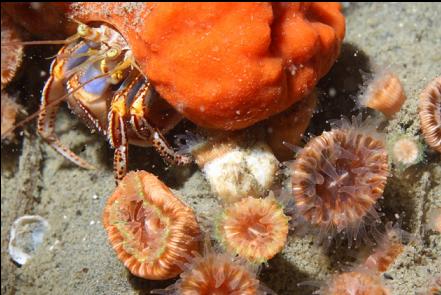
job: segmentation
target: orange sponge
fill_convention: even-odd
[[[345,29],[344,17],[340,11],[340,5],[336,3],[152,3],[86,3],[76,4],[78,9],[74,9],[74,17],[85,22],[105,21],[119,30],[130,44],[134,55],[143,72],[148,76],[161,96],[187,118],[202,127],[231,130],[244,128],[286,109],[311,91],[319,80],[330,68],[338,55]]]

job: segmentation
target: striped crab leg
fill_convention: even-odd
[[[139,137],[144,139],[146,141],[152,142],[154,147],[161,156],[164,159],[171,164],[176,165],[186,165],[193,162],[193,158],[189,155],[183,155],[175,152],[168,142],[164,137],[159,129],[151,125],[146,117],[147,111],[146,109],[149,104],[148,102],[151,96],[151,85],[142,77],[143,82],[136,94],[130,107],[130,122],[133,129]]]
[[[59,98],[66,96],[64,84],[64,78],[65,72],[64,67],[67,60],[61,59],[62,60],[55,59],[51,66],[50,72],[51,74],[43,89],[40,108],[40,111],[37,123],[37,130],[41,137],[56,151],[75,164],[83,168],[90,169],[96,169],[93,165],[82,159],[67,147],[63,145],[55,133],[55,121],[57,112],[60,104],[63,100]],[[60,50],[59,55],[63,55],[67,45]]]
[[[131,87],[131,84],[116,93],[112,99],[110,110],[108,116],[108,136],[110,144],[115,149],[114,154],[113,167],[114,175],[117,185],[127,173],[128,151],[128,130],[127,113],[126,100]]]

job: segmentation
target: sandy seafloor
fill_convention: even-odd
[[[91,133],[63,107],[57,120],[58,130],[61,140],[83,157],[96,164],[98,169],[91,172],[74,166],[53,151],[36,136],[33,127],[28,127],[28,134],[14,146],[2,146],[1,159],[1,294],[146,294],[153,288],[163,288],[174,281],[152,282],[134,277],[123,266],[108,243],[106,234],[101,223],[101,214],[106,200],[114,188],[112,169],[112,153],[103,137]],[[388,138],[403,133],[421,138],[417,113],[417,96],[428,82],[441,74],[441,5],[434,3],[419,4],[405,3],[395,4],[345,4],[344,12],[347,18],[347,32],[339,61],[319,85],[323,111],[312,120],[316,131],[322,127],[324,118],[338,117],[339,111],[349,116],[349,112],[338,108],[350,99],[361,82],[360,70],[368,71],[372,64],[391,65],[403,83],[408,99],[396,117],[384,124]],[[388,218],[397,213],[403,216],[403,228],[415,235],[417,241],[408,245],[389,270],[384,281],[395,295],[413,294],[424,289],[434,276],[441,273],[441,235],[426,229],[427,214],[430,209],[441,205],[441,157],[426,148],[425,161],[401,173],[393,170],[380,205]],[[339,269],[345,261],[349,261],[346,248],[328,250],[313,245],[314,235],[300,237],[291,231],[285,249],[261,270],[260,279],[279,294],[311,294],[314,289],[306,286],[298,287],[296,283],[308,281],[320,282]],[[131,150],[131,169],[143,169],[153,172],[174,189],[176,193],[200,215],[220,207],[200,171],[196,167],[180,168],[167,168],[152,149],[135,148]],[[26,265],[19,267],[11,261],[7,251],[10,225],[16,218],[26,214],[37,214],[47,218],[51,229],[34,257]],[[328,97],[329,87],[333,87],[338,94],[334,97]],[[21,85],[19,81],[15,86],[20,93]]]

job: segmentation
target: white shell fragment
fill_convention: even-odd
[[[49,223],[43,217],[36,215],[25,215],[15,220],[11,228],[9,245],[8,250],[11,257],[15,262],[21,265],[25,264],[33,255],[42,242],[45,234],[49,228]]]
[[[237,147],[220,155],[212,160],[206,163],[202,169],[213,190],[224,202],[229,203],[235,202],[245,197],[251,196],[256,197],[261,197],[265,190],[269,189],[275,178],[279,163],[267,145],[263,143],[257,143],[254,147],[245,149]]]

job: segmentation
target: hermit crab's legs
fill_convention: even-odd
[[[193,157],[176,153],[164,137],[159,129],[151,125],[146,118],[146,111],[145,109],[148,104],[148,99],[150,99],[151,87],[150,82],[145,82],[139,89],[130,108],[130,122],[134,131],[136,132],[139,137],[152,142],[154,147],[163,158],[173,165],[185,165],[193,162]]]
[[[62,101],[59,98],[65,95],[65,90],[63,82],[63,62],[59,63],[57,59],[55,59],[51,66],[51,74],[43,89],[39,117],[38,115],[37,128],[38,132],[43,139],[55,150],[74,163],[79,166],[88,169],[94,169],[95,167],[78,156],[68,148],[61,143],[55,133],[55,120],[59,105]],[[58,99],[59,100],[58,103],[53,104],[52,102]]]
[[[126,86],[116,93],[112,100],[111,107],[108,120],[109,124],[108,130],[109,140],[111,144],[115,149],[114,156],[114,173],[117,183],[124,177],[127,172],[128,146],[128,136],[129,126],[135,131],[139,138],[143,139],[147,142],[152,142],[154,147],[160,154],[164,158],[171,163],[184,165],[192,162],[192,158],[185,155],[179,155],[173,150],[157,128],[151,126],[145,118],[147,113],[145,109],[148,104],[147,101],[150,97],[150,83],[146,83],[142,75],[138,75]],[[130,103],[129,109],[127,108]]]

